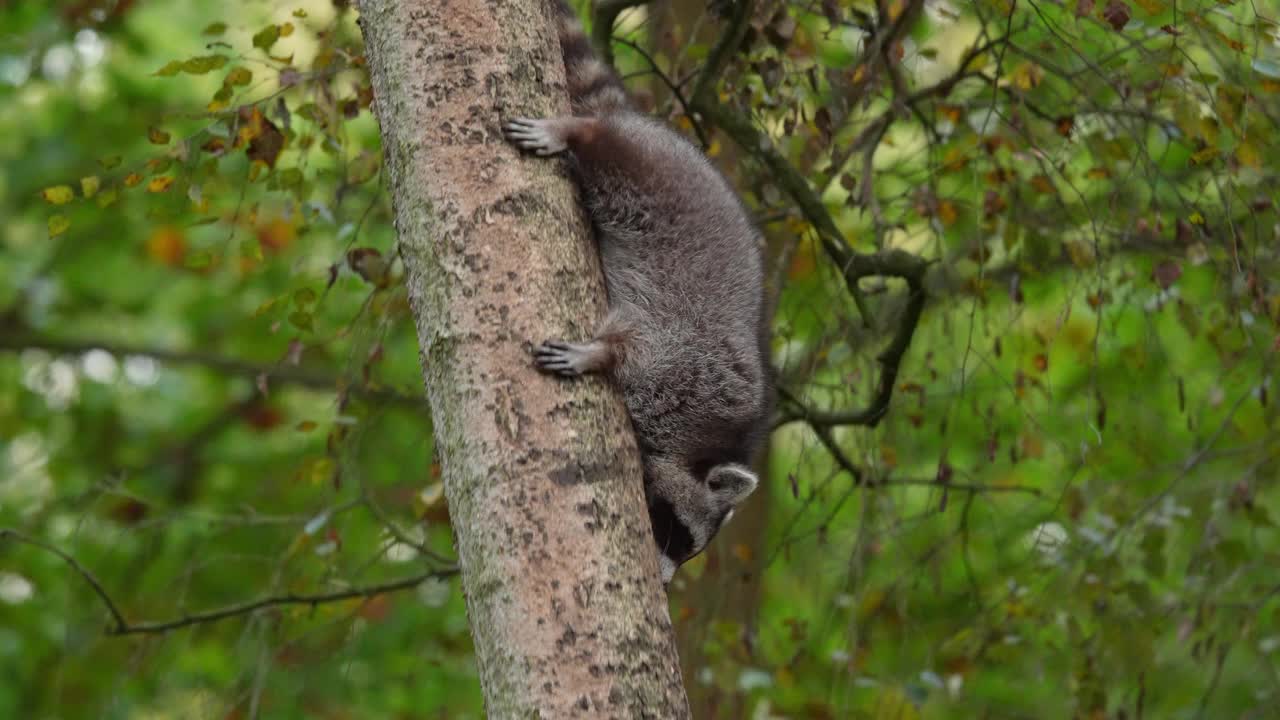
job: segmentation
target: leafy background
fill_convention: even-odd
[[[1280,10],[1274,2],[1138,0],[656,3],[620,15],[615,60],[642,104],[700,141],[741,190],[768,238],[781,399],[763,487],[707,554],[684,568],[671,594],[687,682],[699,718],[1270,718],[1280,700],[1280,505],[1276,389],[1280,315],[1277,123],[1280,119]],[[346,2],[10,1],[0,7],[0,484],[0,717],[480,717],[482,709],[417,363],[354,11]],[[907,258],[907,264],[847,281],[847,258]],[[914,287],[928,295],[918,324],[911,308]]]

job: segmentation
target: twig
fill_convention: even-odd
[[[639,45],[631,41],[619,38],[617,42],[630,48],[641,56],[649,65],[652,71],[668,89],[679,104],[684,115],[688,118],[693,129],[699,140],[701,147],[705,150],[710,147],[710,141],[698,118],[692,109],[679,84],[675,82],[661,70],[652,56]]]
[[[322,604],[356,598],[366,598],[385,593],[413,588],[430,578],[443,579],[457,574],[457,568],[449,567],[431,570],[412,576],[379,584],[324,593],[275,595],[164,621],[129,623],[98,579],[74,558],[63,550],[11,528],[0,528],[0,539],[8,538],[42,549],[55,555],[65,562],[88,583],[107,609],[113,622],[106,632],[114,636],[161,633],[193,625],[213,622],[251,613],[269,607],[291,605],[308,605],[313,607]]]
[[[0,528],[0,540],[9,539],[41,549],[58,557],[68,565],[88,583],[93,591],[101,600],[111,616],[116,628],[128,627],[128,623],[99,580],[73,557],[58,547],[27,535],[15,529],[9,528]]]
[[[182,351],[97,340],[73,340],[21,333],[0,333],[0,351],[11,350],[39,349],[59,354],[82,354],[96,349],[105,351],[117,356],[145,356],[165,363],[200,366],[228,375],[244,377],[254,380],[265,377],[273,381],[324,391],[342,391],[345,379],[338,376],[280,364],[259,364],[231,357],[198,351]],[[387,389],[370,388],[351,385],[344,388],[350,394],[374,401],[399,404],[422,409],[428,406],[425,399]]]
[[[646,4],[650,0],[602,0],[595,4],[595,9],[592,20],[592,41],[603,62],[612,68],[614,60],[612,48],[613,30],[614,24],[619,14],[624,10]]]
[[[160,633],[192,625],[212,622],[250,613],[267,607],[291,605],[307,605],[312,606],[356,598],[367,598],[381,594],[414,588],[426,580],[434,578],[443,579],[457,574],[457,568],[445,568],[425,572],[412,576],[384,583],[326,593],[310,594],[289,594],[266,597],[205,612],[197,613],[166,621],[127,624],[108,630],[109,635],[148,634]]]
[[[745,36],[754,5],[753,0],[737,0],[728,26],[715,46],[710,52],[701,72],[696,81],[690,99],[696,105],[703,105],[707,103],[729,59],[739,48]]]
[[[909,293],[907,303],[892,341],[877,357],[881,372],[876,395],[867,407],[856,411],[828,412],[812,410],[788,394],[786,402],[792,413],[783,415],[777,425],[796,420],[804,420],[815,427],[830,427],[846,425],[865,425],[875,428],[887,413],[902,361],[918,326],[926,301],[926,295],[920,277],[910,274],[904,274]]]

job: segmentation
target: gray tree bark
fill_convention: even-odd
[[[568,113],[563,70],[549,4],[541,0],[361,0],[361,18],[400,246],[413,310],[487,712],[491,718],[680,718],[689,716],[666,600],[658,575],[633,435],[619,395],[598,378],[568,383],[539,375],[531,365],[531,345],[548,337],[587,338],[605,309],[599,262],[576,199],[559,162],[521,158],[500,137],[502,118]]]

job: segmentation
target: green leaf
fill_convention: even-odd
[[[211,55],[195,57],[182,62],[181,67],[182,71],[190,74],[201,75],[223,67],[227,64],[228,58],[222,55]]]
[[[186,267],[193,269],[201,269],[209,267],[212,263],[212,255],[207,251],[198,251],[188,255],[185,261]]]
[[[254,47],[267,51],[273,46],[280,36],[280,27],[274,24],[266,27],[255,34],[252,39],[252,43]]]
[[[74,192],[70,185],[59,185],[46,188],[41,191],[41,195],[44,200],[50,204],[55,205],[63,205],[71,202],[74,198]]]
[[[288,188],[300,186],[304,180],[304,175],[300,169],[293,167],[282,169],[278,175],[278,182],[281,187]]]
[[[183,64],[179,61],[170,61],[165,65],[154,73],[153,75],[166,77],[175,76],[182,70]]]
[[[313,330],[313,319],[310,312],[297,311],[288,315],[288,321],[297,328],[309,332]]]
[[[229,72],[224,81],[224,84],[230,86],[240,86],[247,85],[252,79],[253,75],[251,71],[243,67],[235,67]]]
[[[87,199],[94,197],[98,191],[101,185],[100,180],[97,176],[87,176],[82,178],[80,182],[83,196]]]
[[[212,36],[218,36],[223,34],[226,32],[228,25],[224,22],[214,22],[204,28],[202,32],[203,35]]]
[[[48,231],[51,238],[61,235],[69,229],[71,223],[68,218],[60,214],[52,215],[48,220]]]

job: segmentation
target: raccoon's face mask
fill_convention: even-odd
[[[735,507],[751,494],[758,484],[758,477],[748,467],[735,463],[723,463],[710,468],[702,478],[693,478],[697,481],[674,484],[679,492],[671,492],[673,485],[654,483],[649,486],[648,507],[655,540],[659,553],[659,561],[663,584],[669,584],[679,566],[704,550],[717,533],[731,518]]]

